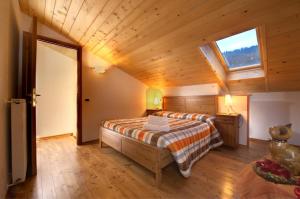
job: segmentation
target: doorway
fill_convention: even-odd
[[[36,91],[37,95],[36,106],[36,139],[42,139],[57,136],[68,135],[77,136],[77,60],[77,50],[38,40],[37,42],[36,69]]]
[[[39,97],[46,97],[38,94],[46,95],[42,93],[37,93],[37,72],[37,67],[36,63],[37,59],[37,42],[43,42],[48,44],[52,44],[56,47],[63,47],[66,49],[72,49],[76,51],[77,65],[77,102],[76,100],[77,107],[76,120],[77,128],[76,141],[78,145],[82,145],[82,47],[80,46],[50,38],[36,34],[36,29],[33,33],[23,32],[23,45],[22,68],[20,83],[18,89],[18,97],[26,99],[27,105],[27,136],[28,146],[27,155],[28,159],[27,172],[27,176],[33,176],[37,174],[36,147],[37,129],[37,108],[36,106],[39,100]],[[46,131],[45,134],[50,133]],[[60,75],[57,72],[56,75]],[[60,121],[60,123],[64,122],[64,121]],[[63,118],[65,120],[68,118]]]

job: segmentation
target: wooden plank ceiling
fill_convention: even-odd
[[[236,33],[242,30],[259,26],[265,26],[265,32],[268,68],[267,69],[267,82],[264,78],[233,81],[228,82],[229,88],[237,92],[246,91],[253,92],[266,90],[266,82],[269,91],[300,90],[300,0],[294,0],[172,0],[19,0],[22,11],[32,16],[37,16],[39,21],[73,39],[92,52],[101,57],[150,86],[163,87],[210,83],[214,83],[218,81],[214,73],[208,64],[200,54],[199,46]]]

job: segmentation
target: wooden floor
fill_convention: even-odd
[[[248,163],[267,154],[267,144],[258,142],[250,142],[250,149],[241,147],[237,150],[232,150],[222,147],[212,151],[195,164],[192,170],[192,176],[186,180],[178,171],[176,164],[171,164],[163,170],[163,181],[160,188],[154,187],[154,177],[152,173],[137,164],[119,153],[110,148],[99,149],[98,144],[92,144],[80,146],[76,146],[74,138],[69,136],[44,140],[39,141],[37,145],[38,161],[38,174],[36,177],[29,179],[26,183],[10,188],[6,198],[24,198],[28,199],[32,198],[47,199],[60,198],[58,199],[79,198],[89,199],[104,198],[207,198],[211,199],[216,198],[235,198],[234,184],[240,170]]]

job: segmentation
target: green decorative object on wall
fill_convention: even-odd
[[[148,88],[146,92],[146,103],[147,109],[162,109],[162,100],[163,94],[161,90],[156,88]]]

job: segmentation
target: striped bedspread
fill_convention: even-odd
[[[147,121],[147,117],[142,118],[126,119],[104,121],[103,127],[112,130],[121,134],[141,141],[148,144],[162,148],[168,148],[172,154],[179,167],[179,169],[183,176],[188,177],[191,175],[191,166],[211,149],[221,145],[223,142],[218,132],[211,121],[209,122],[205,122],[197,120],[186,119],[168,118],[171,130],[168,132],[153,131],[143,130],[143,124]]]

